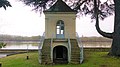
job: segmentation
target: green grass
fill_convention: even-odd
[[[97,52],[89,51],[85,51],[85,56],[84,63],[82,64],[72,64],[58,65],[40,65],[38,62],[38,53],[36,52],[32,52],[28,54],[29,56],[29,60],[26,60],[26,54],[19,54],[10,56],[3,58],[0,59],[1,64],[2,62],[2,67],[120,67],[120,58],[118,58],[107,56],[107,52]]]

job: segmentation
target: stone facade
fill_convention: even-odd
[[[63,12],[58,12],[60,13],[56,12],[51,12],[53,13],[49,12],[45,12],[45,37],[46,39],[51,38],[56,38],[57,28],[56,30],[56,25],[58,20],[63,20],[64,22],[64,32],[65,38],[71,37],[69,38],[75,39],[76,37],[76,23],[75,25],[76,16],[75,12],[65,12],[67,13]]]

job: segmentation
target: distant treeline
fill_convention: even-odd
[[[40,40],[41,37],[39,36],[34,36],[30,37],[24,36],[20,36],[8,35],[0,35],[0,41],[29,41]]]
[[[39,41],[41,37],[42,36],[34,36],[28,37],[24,36],[20,36],[6,35],[0,35],[0,41]],[[85,41],[89,42],[98,41],[112,41],[112,40],[107,38],[101,37],[80,37],[80,40],[85,42]]]
[[[108,42],[106,41],[111,42],[112,40],[113,39],[109,39],[104,37],[81,37],[81,39],[80,37],[81,41],[86,42]]]

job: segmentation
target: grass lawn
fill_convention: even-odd
[[[26,60],[26,54],[19,54],[10,56],[3,58],[0,59],[1,64],[2,62],[2,67],[120,67],[120,58],[116,58],[108,56],[107,57],[107,52],[99,52],[95,51],[97,52],[89,51],[85,51],[84,54],[85,52],[85,56],[84,63],[82,64],[72,64],[58,65],[40,65],[38,62],[38,52],[31,52],[28,54],[30,59],[28,60]]]

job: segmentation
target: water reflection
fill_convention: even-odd
[[[37,42],[33,42],[35,43],[29,42],[30,43],[26,42],[28,43],[23,42],[15,43],[17,42],[13,42],[11,43],[7,43],[7,45],[3,48],[1,49],[27,49],[27,45],[28,47],[28,49],[38,49],[38,47],[39,43]],[[98,47],[101,48],[110,48],[112,43],[113,42],[82,42],[83,46],[83,47],[94,48]]]

